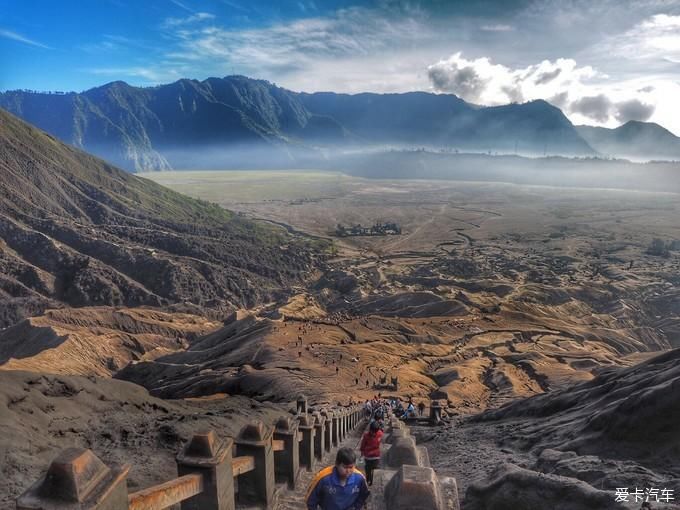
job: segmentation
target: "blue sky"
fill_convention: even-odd
[[[0,90],[21,89],[80,91],[119,79],[138,86],[150,86],[180,79],[239,74],[266,79],[293,90],[349,92],[398,92],[416,90],[455,94],[471,102],[490,105],[544,98],[562,109],[573,122],[613,127],[631,119],[656,121],[680,135],[680,49],[680,0],[520,0],[437,1],[381,0],[371,2],[304,0],[279,1],[207,0],[127,0],[37,1],[0,0]]]
[[[0,73],[0,90],[23,88],[42,90],[72,90],[79,91],[99,85],[110,75],[110,79],[124,79],[134,84],[145,85],[157,82],[151,76],[155,67],[163,62],[165,53],[179,44],[172,34],[182,29],[208,23],[227,30],[245,30],[300,18],[312,13],[319,15],[335,11],[350,3],[341,1],[325,2],[323,6],[304,0],[292,2],[166,0],[84,0],[80,1],[36,0],[32,1],[12,0],[0,0],[0,58],[2,62]],[[192,70],[205,77],[215,70],[225,75],[234,66],[225,62],[203,71],[199,68]],[[101,71],[107,69],[121,69],[120,73]],[[159,78],[166,78],[171,74],[158,72]],[[148,76],[140,75],[142,69],[149,70]]]

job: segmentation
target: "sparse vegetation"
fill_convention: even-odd
[[[670,256],[670,252],[673,242],[666,242],[659,238],[654,238],[648,247],[646,253],[653,256],[657,256],[667,258]]]

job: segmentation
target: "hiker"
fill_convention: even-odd
[[[424,413],[426,406],[424,402],[422,401],[420,401],[418,405],[418,412],[421,417],[425,414]]]
[[[415,417],[415,406],[414,406],[412,401],[409,401],[408,405],[405,412],[406,417],[409,418]]]
[[[373,415],[370,424],[371,426],[375,423],[380,430],[384,430],[384,413],[382,407],[378,407],[374,410]]]
[[[360,448],[361,454],[365,460],[367,482],[370,487],[373,483],[373,471],[378,467],[380,458],[380,445],[383,433],[377,421],[370,422],[369,430],[362,437]]]
[[[355,467],[356,461],[356,455],[351,448],[343,447],[338,450],[335,465],[324,468],[315,476],[308,489],[306,497],[307,510],[359,510],[363,508],[370,494],[365,476]]]

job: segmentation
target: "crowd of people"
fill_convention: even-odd
[[[377,416],[383,416],[389,412],[400,419],[413,418],[424,415],[426,404],[422,401],[416,406],[410,397],[406,403],[398,397],[382,398],[379,394],[370,400],[366,400],[364,404],[364,408],[367,418],[372,421]]]

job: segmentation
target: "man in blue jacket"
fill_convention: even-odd
[[[325,468],[319,472],[311,483],[306,496],[307,510],[313,510],[359,510],[363,508],[370,494],[365,477],[355,466],[356,460],[356,455],[352,449],[344,447],[338,450],[335,465]]]

